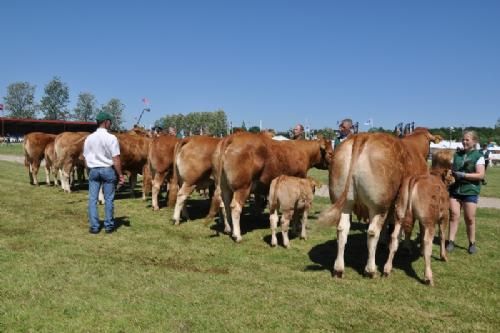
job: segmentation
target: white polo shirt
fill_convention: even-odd
[[[95,132],[89,135],[84,142],[83,155],[89,168],[102,167],[109,167],[113,166],[112,158],[120,154],[120,150],[118,141],[116,137],[108,132],[105,128],[98,128]]]

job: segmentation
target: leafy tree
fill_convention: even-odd
[[[69,90],[67,85],[61,81],[59,77],[54,77],[45,87],[44,91],[46,95],[42,97],[40,107],[42,112],[45,116],[45,119],[54,120],[63,120],[68,118],[69,114],[67,107],[69,100]]]
[[[243,121],[241,126],[241,130],[242,129],[245,131],[247,131],[247,128],[245,124],[245,121]]]
[[[34,102],[34,98],[35,86],[30,85],[28,82],[14,82],[16,83],[9,84],[7,88],[7,96],[4,97],[5,109],[10,111],[10,117],[15,118],[35,118],[36,114],[36,106]]]
[[[179,133],[182,129],[187,136],[203,133],[204,135],[223,136],[227,134],[227,118],[223,110],[219,110],[212,112],[193,112],[186,115],[178,114],[168,115],[159,119],[154,124],[165,129],[169,127],[175,127]]]
[[[258,126],[250,126],[252,127],[248,128],[248,132],[257,133],[261,132],[260,131],[260,127]]]
[[[74,110],[73,119],[81,121],[90,121],[95,119],[95,115],[99,112],[96,99],[93,94],[87,92],[87,93],[79,93],[77,104]]]
[[[325,127],[326,128],[315,130],[314,133],[316,135],[321,135],[325,138],[331,140],[335,138],[336,137],[336,133],[334,129],[333,128]],[[291,130],[290,133],[292,133]]]
[[[124,128],[122,127],[123,121],[123,112],[125,108],[125,105],[117,98],[111,98],[106,104],[102,106],[101,110],[110,114],[113,116],[112,129],[112,130],[116,131],[121,130]]]

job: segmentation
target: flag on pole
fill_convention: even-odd
[[[0,110],[2,110],[3,112],[4,108],[4,104],[0,104]]]
[[[142,102],[147,105],[149,104],[149,99],[145,97],[143,99],[142,97]]]
[[[372,126],[373,125],[373,121],[371,118],[367,120],[364,124],[364,125],[368,126]]]

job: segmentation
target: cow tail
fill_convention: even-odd
[[[342,210],[345,204],[347,199],[347,195],[351,184],[352,179],[353,169],[364,146],[367,140],[367,136],[353,136],[352,150],[348,173],[345,183],[344,189],[340,196],[335,203],[321,213],[318,220],[319,224],[326,226],[338,225],[341,215]]]
[[[406,215],[410,207],[412,186],[414,183],[414,177],[406,177],[403,182],[400,188],[396,203],[396,215],[398,220],[403,220]]]
[[[24,141],[23,145],[24,155],[24,163],[25,167],[29,168],[30,164],[29,159],[29,154],[28,150],[29,144],[29,137],[28,139]]]
[[[173,159],[173,169],[172,178],[170,182],[168,198],[168,206],[172,208],[175,204],[177,196],[179,189],[180,182],[178,172],[177,162],[177,158],[179,154],[181,149],[188,141],[188,139],[184,139],[176,143],[174,150]]]
[[[278,207],[278,203],[277,192],[280,184],[282,180],[282,176],[280,176],[276,178],[271,182],[268,201],[269,199],[269,211],[271,215]]]
[[[215,178],[215,189],[214,194],[212,198],[210,210],[207,219],[212,219],[218,214],[222,200],[221,181],[222,176],[223,160],[223,153],[229,144],[230,136],[223,139],[218,147],[218,152],[217,169],[215,174],[214,172]]]

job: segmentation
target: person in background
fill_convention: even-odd
[[[485,175],[482,181],[482,185],[487,185],[486,176],[486,171],[488,167],[490,161],[489,160],[490,151],[488,150],[488,146],[487,144],[483,144],[482,151],[485,161]]]
[[[124,183],[124,176],[122,172],[120,156],[120,147],[116,136],[108,132],[111,127],[113,119],[111,115],[101,111],[96,117],[98,127],[96,131],[88,136],[84,143],[83,153],[87,167],[89,168],[89,190],[88,205],[89,233],[94,234],[99,233],[101,228],[99,221],[97,205],[99,189],[102,185],[105,203],[105,212],[104,227],[106,233],[111,233],[115,231],[114,210],[114,205],[115,189],[118,177],[120,186]]]
[[[292,140],[305,140],[305,137],[304,128],[302,124],[297,124],[294,128],[292,132]]]
[[[453,159],[452,170],[455,182],[450,188],[450,215],[449,238],[446,250],[451,253],[455,247],[455,238],[458,228],[460,216],[461,208],[463,208],[467,234],[469,242],[468,253],[473,254],[477,252],[475,235],[476,213],[477,205],[481,187],[481,182],[484,178],[485,166],[485,160],[481,151],[476,149],[478,138],[476,131],[466,131],[462,139],[463,149],[456,152]]]
[[[352,132],[353,123],[351,119],[347,118],[343,120],[342,120],[339,126],[339,130],[337,134],[337,136],[334,141],[334,148],[336,147],[348,137]]]

